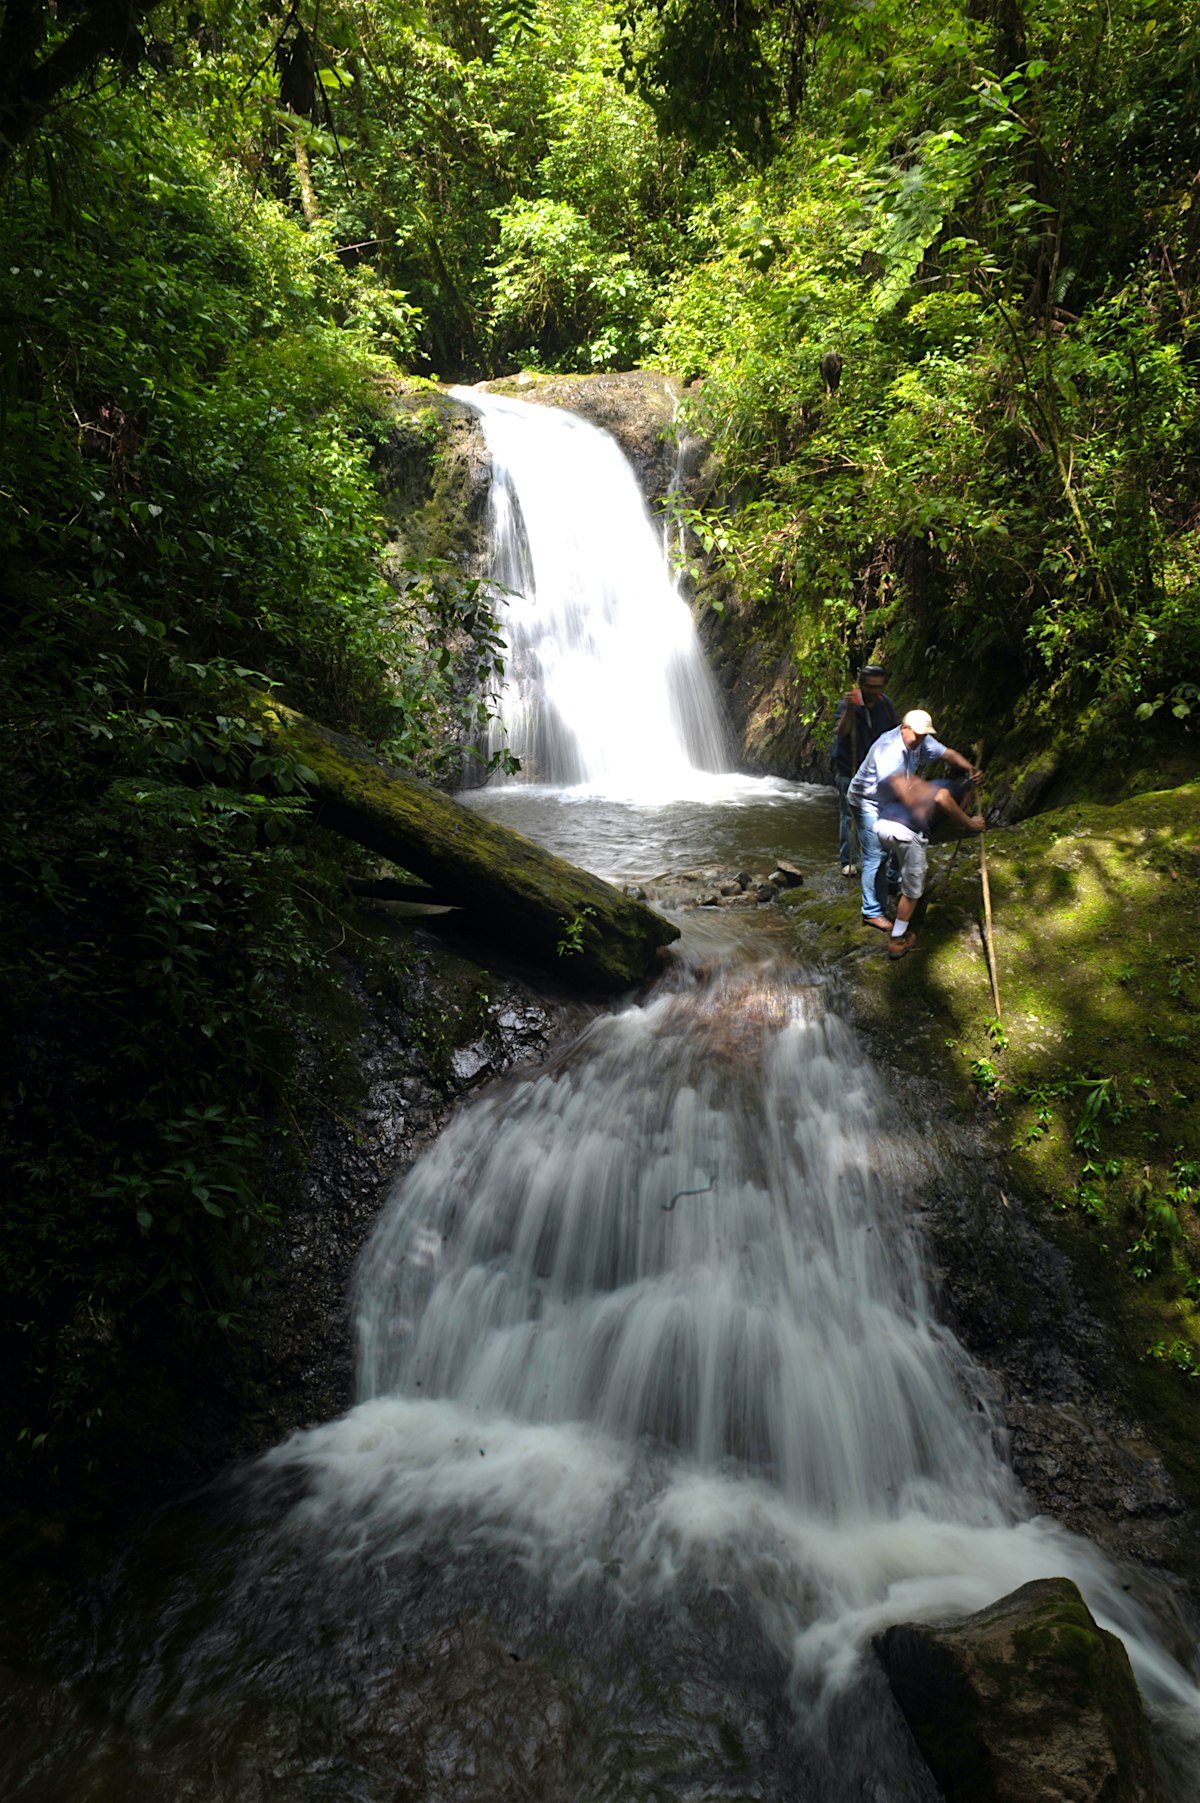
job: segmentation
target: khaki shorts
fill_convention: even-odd
[[[927,871],[927,843],[924,837],[913,829],[901,823],[880,818],[875,826],[880,845],[888,852],[894,854],[899,864],[901,891],[904,897],[915,901],[923,894]]]

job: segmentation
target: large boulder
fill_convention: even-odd
[[[1064,1578],[1030,1582],[975,1615],[947,1624],[902,1624],[888,1629],[873,1642],[896,1699],[948,1803],[1159,1803],[1141,1701],[1123,1644],[1096,1624],[1074,1583]]]

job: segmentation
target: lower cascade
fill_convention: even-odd
[[[985,1400],[986,1385],[960,1347],[934,1319],[907,1213],[930,1163],[820,989],[767,966],[714,975],[595,1023],[560,1065],[466,1111],[397,1191],[362,1262],[357,1289],[362,1404],[355,1415],[274,1455],[305,1462],[332,1529],[344,1485],[364,1500],[354,1532],[384,1536],[432,1518],[505,1547],[564,1586],[604,1572],[615,1607],[668,1595],[691,1576],[753,1599],[766,1635],[787,1654],[796,1700],[816,1712],[859,1674],[862,1644],[890,1621],[969,1613],[1033,1578],[1067,1574],[1078,1583],[1099,1622],[1122,1635],[1146,1695],[1191,1712],[1200,1699],[1102,1555],[1049,1521],[1032,1519],[1000,1454],[1002,1431]]]
[[[296,1434],[206,1499],[198,1523],[170,1519],[97,1607],[76,1708],[47,1735],[48,1707],[7,1724],[12,1796],[24,1799],[142,1797],[361,1799],[366,1803],[658,1802],[662,1798],[794,1799],[811,1803],[936,1803],[941,1794],[915,1748],[868,1643],[889,1624],[970,1613],[1033,1579],[1066,1575],[1126,1646],[1158,1734],[1183,1773],[1173,1799],[1194,1796],[1200,1697],[1106,1556],[1028,1508],[1002,1457],[1003,1437],[983,1376],[934,1316],[909,1216],[935,1161],[830,1003],[821,979],[769,960],[682,965],[648,1002],[598,1017],[555,1061],[476,1098],[394,1190],[362,1260],[355,1289],[361,1401],[341,1418]]]

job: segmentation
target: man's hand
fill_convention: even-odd
[[[964,772],[970,779],[972,783],[976,783],[983,779],[984,773],[982,768],[974,767],[964,755],[952,748],[947,748],[945,755],[947,761]]]

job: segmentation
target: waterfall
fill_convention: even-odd
[[[1145,1690],[1191,1712],[1197,1695],[1099,1552],[1049,1521],[1032,1519],[1003,1458],[982,1375],[933,1316],[906,1211],[929,1162],[841,1021],[823,1007],[819,993],[762,968],[708,979],[595,1023],[562,1066],[474,1104],[400,1185],[373,1238],[357,1278],[361,1405],[353,1428],[339,1423],[306,1439],[302,1453],[335,1522],[348,1490],[364,1501],[354,1529],[399,1547],[420,1521],[457,1521],[456,1535],[508,1548],[565,1582],[604,1568],[627,1603],[700,1572],[754,1600],[771,1634],[789,1648],[800,1693],[827,1699],[856,1674],[863,1640],[891,1621],[972,1611],[1035,1576],[1072,1575],[1100,1620],[1123,1635]]]
[[[704,774],[728,768],[728,750],[715,691],[700,649],[689,609],[674,585],[633,471],[613,438],[570,412],[457,388],[451,392],[478,413],[492,460],[492,577],[497,589],[507,675],[493,749],[502,746],[521,760],[521,781],[560,786],[579,785],[611,795],[654,799],[694,793]]]

